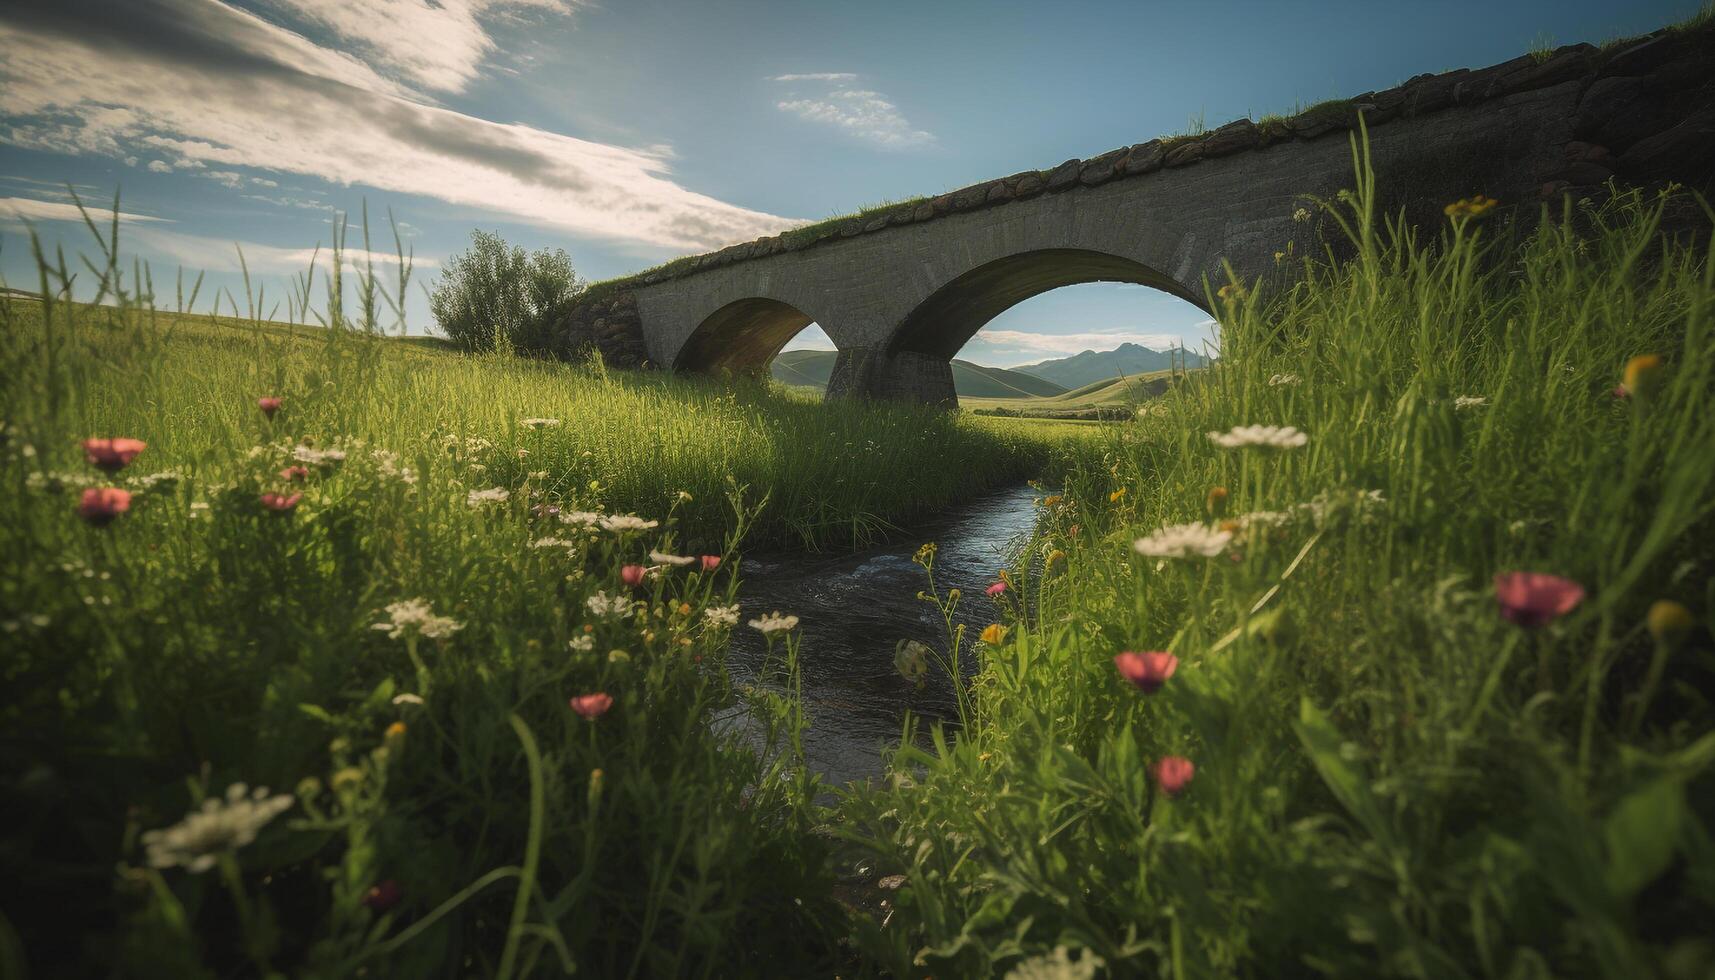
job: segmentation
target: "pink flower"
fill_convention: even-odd
[[[627,586],[634,587],[641,585],[644,580],[646,571],[644,566],[633,564],[623,565],[621,572],[621,579]]]
[[[78,515],[87,522],[96,527],[105,526],[129,509],[132,494],[122,489],[108,487],[84,489],[78,508]]]
[[[612,696],[604,692],[597,692],[573,697],[569,701],[571,709],[584,719],[593,721],[608,711],[614,702]]]
[[[700,557],[701,567],[704,572],[711,572],[717,569],[721,563],[721,556],[711,555],[704,555]]]
[[[282,399],[278,397],[263,397],[258,399],[257,404],[259,408],[267,418],[271,419],[282,406]]]
[[[1509,572],[1495,575],[1494,583],[1501,615],[1509,621],[1528,628],[1539,627],[1569,612],[1583,600],[1586,591],[1578,583],[1555,575],[1530,572]]]
[[[998,581],[985,588],[985,594],[991,598],[999,596],[1007,590],[1007,584],[1003,581]]]
[[[1158,784],[1164,793],[1171,798],[1181,794],[1191,781],[1195,772],[1195,766],[1189,759],[1178,756],[1168,756],[1159,760],[1153,768],[1153,773]]]
[[[1631,391],[1623,384],[1616,386],[1610,390],[1610,395],[1616,399],[1629,399],[1631,396]]]
[[[282,470],[278,473],[281,478],[290,482],[302,482],[307,479],[309,472],[307,468],[301,465],[293,465]]]
[[[1164,651],[1138,652],[1124,651],[1113,657],[1115,666],[1123,678],[1146,694],[1156,693],[1175,672],[1179,660],[1172,654]]]
[[[146,443],[140,440],[125,438],[91,438],[82,442],[87,462],[108,473],[117,472],[131,463],[146,447]]]
[[[260,496],[260,501],[264,508],[277,513],[288,513],[294,510],[302,497],[302,493],[294,493],[289,496],[275,493],[265,493]]]
[[[403,896],[402,888],[395,879],[384,879],[368,889],[361,901],[365,906],[377,912],[384,912],[397,905]]]

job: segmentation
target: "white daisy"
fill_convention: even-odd
[[[1134,549],[1143,556],[1161,558],[1179,558],[1212,557],[1221,554],[1229,543],[1232,536],[1230,532],[1213,529],[1201,523],[1189,523],[1163,527],[1147,537],[1137,539],[1134,543]]]
[[[462,628],[462,624],[452,619],[434,614],[428,602],[420,597],[390,604],[384,609],[389,617],[387,621],[373,624],[372,629],[388,631],[389,638],[397,639],[419,636],[437,640],[445,638]]]
[[[712,627],[731,627],[737,624],[741,608],[736,604],[727,606],[712,606],[705,609],[703,614],[706,623]]]
[[[577,653],[586,653],[593,650],[594,642],[594,637],[590,634],[584,634],[570,640],[567,645],[571,651]]]
[[[224,798],[205,799],[199,809],[192,811],[178,823],[166,828],[144,832],[141,836],[150,866],[159,869],[180,865],[193,873],[200,873],[212,867],[222,854],[230,853],[254,841],[261,828],[293,805],[293,797],[285,795],[270,796],[266,787],[259,787],[253,792],[242,782],[229,785]]]
[[[748,625],[766,635],[778,632],[790,631],[798,625],[799,619],[796,615],[784,615],[777,611],[766,616],[750,620]]]
[[[1228,433],[1208,432],[1208,438],[1223,448],[1243,448],[1252,447],[1279,450],[1303,447],[1308,442],[1308,435],[1290,426],[1270,426],[1254,425],[1233,427]]]
[[[620,615],[629,612],[632,603],[626,596],[610,596],[604,592],[598,591],[586,599],[586,606],[593,615],[600,617],[606,617]]]

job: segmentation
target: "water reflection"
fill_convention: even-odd
[[[942,591],[956,587],[963,592],[958,618],[967,624],[967,652],[981,628],[999,616],[995,604],[982,593],[1032,529],[1034,490],[1020,485],[977,498],[885,546],[842,556],[773,555],[746,559],[740,571],[744,619],[775,609],[800,616],[802,693],[812,726],[805,739],[807,762],[834,786],[880,773],[880,749],[898,738],[905,710],[926,718],[957,719],[952,690],[946,679],[934,673],[921,691],[894,671],[893,652],[899,639],[917,639],[943,650],[946,630],[936,607],[915,597],[927,585],[922,569],[910,560],[920,543],[937,542],[936,585]],[[761,666],[766,646],[759,634],[741,625],[734,633],[730,663],[737,682],[751,681]]]

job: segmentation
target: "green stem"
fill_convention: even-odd
[[[507,716],[522,745],[530,774],[530,822],[520,884],[516,895],[505,947],[496,974],[496,980],[509,980],[515,965],[519,946],[525,932],[525,921],[539,863],[545,817],[545,799],[541,759],[535,739],[523,721],[514,713]]]

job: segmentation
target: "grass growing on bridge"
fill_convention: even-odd
[[[1461,217],[1438,248],[1386,233],[1367,186],[1329,212],[1354,230],[1358,260],[1336,268],[1316,265],[1292,292],[1221,300],[1222,361],[1166,393],[1124,434],[1093,445],[1057,495],[1043,500],[1038,535],[1009,578],[1016,614],[984,640],[961,638],[982,659],[964,734],[935,751],[901,748],[885,786],[847,796],[843,830],[881,875],[905,876],[888,924],[860,930],[868,953],[897,975],[991,976],[1033,959],[1044,975],[1090,977],[1097,956],[1112,976],[1703,977],[1715,966],[1707,925],[1715,907],[1715,283],[1705,249],[1662,248],[1656,203],[1631,197],[1548,227],[1519,252],[1486,252],[1498,230]],[[1249,425],[1293,426],[1302,434],[1236,431]]]

